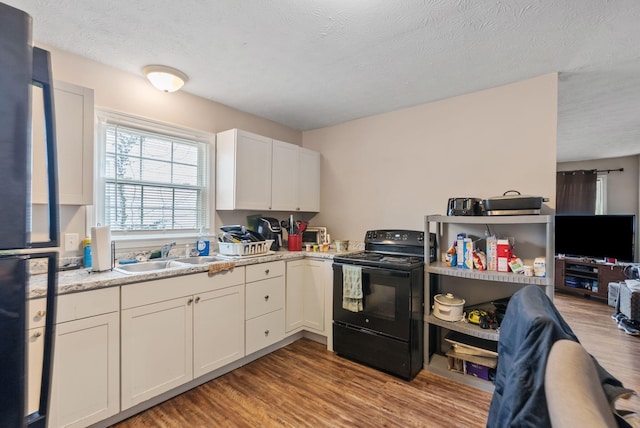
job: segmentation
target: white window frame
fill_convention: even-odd
[[[214,177],[212,157],[214,151],[215,135],[144,118],[104,109],[96,109],[96,149],[94,175],[94,209],[87,210],[87,224],[99,225],[105,223],[105,156],[106,152],[105,131],[105,125],[118,125],[164,136],[197,142],[204,144],[204,172],[205,192],[207,199],[205,203],[204,226],[200,231],[153,230],[145,231],[112,231],[112,239],[117,242],[119,248],[132,248],[153,245],[161,242],[174,241],[178,244],[187,243],[193,244],[196,238],[203,233],[207,234],[214,229],[213,221],[214,201],[212,177]]]
[[[607,174],[598,174],[596,181],[596,203],[595,214],[607,214]]]

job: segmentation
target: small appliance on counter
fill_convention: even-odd
[[[282,231],[279,220],[275,218],[267,217],[261,217],[257,222],[257,232],[263,236],[267,240],[274,240],[270,248],[271,251],[278,251],[282,245]]]
[[[302,233],[302,241],[303,245],[309,244],[312,245],[320,245],[328,242],[328,235],[326,227],[312,226],[308,226]]]

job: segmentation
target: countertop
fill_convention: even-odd
[[[116,270],[101,272],[93,272],[87,268],[58,272],[58,278],[57,291],[59,295],[107,287],[119,286],[134,283],[203,272],[208,272],[210,264],[225,263],[231,260],[226,260],[206,264],[182,266],[153,271],[126,274]],[[338,253],[334,249],[327,252],[308,252],[304,251],[294,252],[283,250],[257,257],[243,258],[233,260],[237,266],[243,266],[282,260],[287,261],[305,258],[316,259],[332,259],[337,255],[341,255],[357,253],[363,251],[355,249]],[[28,298],[45,297],[47,274],[30,275],[29,283]]]

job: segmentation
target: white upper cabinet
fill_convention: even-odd
[[[271,162],[272,140],[268,138],[236,129],[232,129],[217,134],[216,149],[216,208],[220,210],[251,209],[264,209],[269,207],[271,202]]]
[[[300,211],[320,212],[320,153],[301,147],[298,150],[298,163],[299,167],[298,184],[298,205]]]
[[[319,211],[320,191],[320,154],[298,146],[236,129],[217,133],[216,152],[216,210],[238,210],[243,209],[285,211]]]
[[[56,81],[54,85],[54,111],[57,145],[58,181],[59,203],[65,205],[93,205],[94,97],[93,90],[68,83]],[[44,114],[42,90],[34,87],[32,97],[33,183],[32,198],[33,204],[46,204],[48,192],[46,174],[44,123]]]
[[[275,140],[273,140],[272,153],[272,209],[278,211],[294,211],[299,210],[298,196],[299,184],[299,147],[295,145]]]

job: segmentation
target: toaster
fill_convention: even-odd
[[[447,216],[483,216],[481,198],[461,197],[457,197],[455,198],[449,198],[448,202],[447,211]]]

